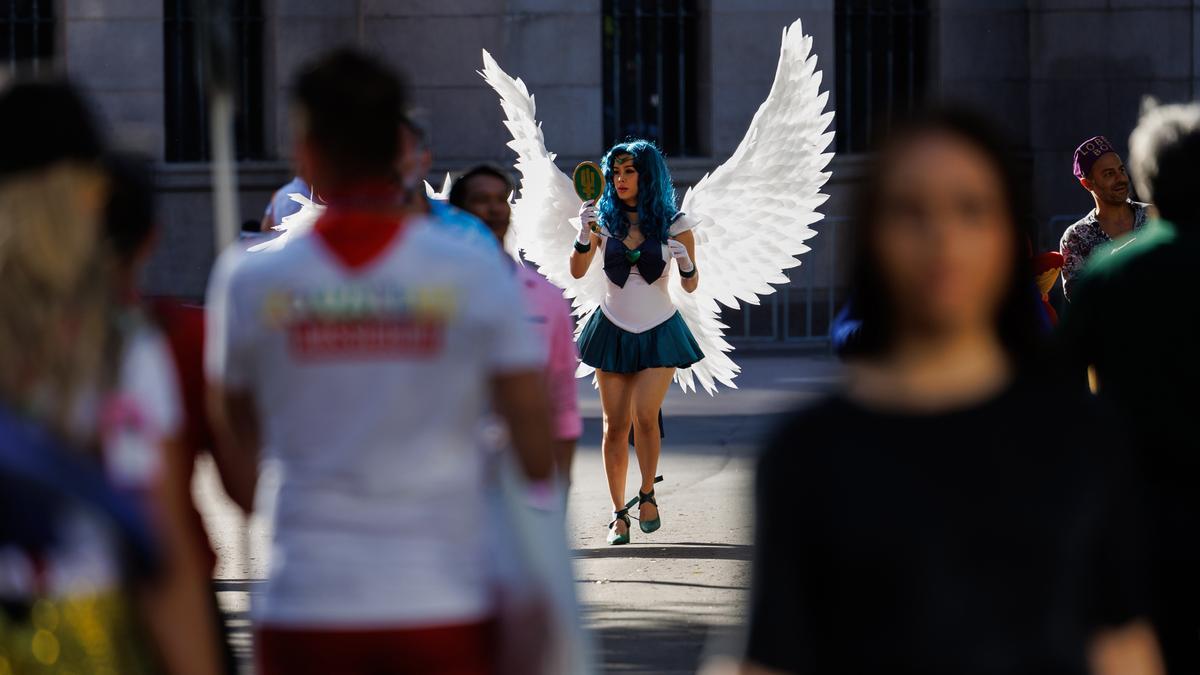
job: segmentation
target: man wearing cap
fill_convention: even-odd
[[[1064,259],[1062,274],[1065,298],[1070,299],[1075,279],[1096,247],[1106,244],[1142,227],[1148,219],[1147,204],[1130,200],[1129,179],[1124,164],[1112,145],[1104,136],[1095,136],[1083,142],[1074,152],[1073,172],[1083,188],[1090,192],[1095,202],[1095,208],[1081,219],[1066,229],[1061,239],[1060,252]]]
[[[1137,469],[1145,489],[1142,504],[1148,518],[1145,526],[1150,562],[1150,614],[1170,673],[1200,673],[1200,531],[1200,438],[1196,431],[1196,388],[1200,378],[1200,363],[1193,354],[1200,325],[1200,303],[1194,302],[1200,286],[1194,267],[1200,258],[1200,202],[1196,198],[1196,186],[1200,184],[1200,103],[1161,105],[1144,102],[1142,114],[1129,142],[1130,167],[1139,194],[1154,200],[1156,214],[1134,240],[1111,254],[1096,257],[1077,281],[1074,300],[1062,323],[1065,357],[1074,360],[1073,370],[1081,375],[1090,365],[1100,398],[1123,417],[1136,453]]]

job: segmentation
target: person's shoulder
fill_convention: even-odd
[[[306,235],[287,238],[286,245],[260,247],[256,246],[251,251],[242,246],[236,267],[236,275],[241,276],[263,277],[284,274],[299,267],[308,267],[318,255],[316,249],[319,244],[318,237]]]
[[[412,223],[407,239],[407,248],[410,256],[414,254],[421,261],[422,269],[436,269],[439,277],[452,280],[453,285],[461,286],[472,294],[490,294],[494,291],[516,286],[514,276],[505,254],[497,245],[478,240],[461,231],[446,227],[444,222],[429,218],[424,218]]]
[[[562,301],[564,298],[562,289],[557,287],[531,266],[517,263],[517,277],[521,284],[541,300],[547,300]]]
[[[846,425],[853,416],[854,410],[847,403],[842,393],[831,393],[796,408],[781,418],[770,435],[760,461],[768,464],[785,465],[794,465],[806,456],[811,456],[808,447],[816,445],[822,445]]]
[[[670,223],[668,230],[669,236],[676,236],[684,232],[692,230],[698,227],[699,221],[692,216],[684,212],[680,211],[675,214]]]
[[[477,217],[444,201],[438,200],[430,200],[430,218],[451,229],[457,230],[462,234],[468,235],[471,240],[478,238],[478,243],[490,245],[494,248],[498,246],[494,236],[489,228]]]
[[[132,377],[137,378],[161,376],[169,378],[175,374],[174,361],[170,344],[164,331],[148,316],[140,309],[126,310],[124,323],[127,325],[122,346],[121,369],[124,378]]]
[[[452,260],[448,264],[457,265],[468,265],[490,260],[498,260],[501,252],[489,233],[488,237],[491,241],[485,240],[471,229],[431,214],[412,220],[407,226],[409,231],[406,237],[410,245],[423,250],[429,255],[441,256]]]
[[[1174,226],[1162,220],[1154,220],[1130,236],[1128,241],[1112,247],[1110,255],[1094,257],[1088,264],[1085,277],[1094,280],[1122,278],[1148,268],[1152,269],[1161,263],[1163,258],[1171,254],[1173,244],[1177,241],[1177,233]]]
[[[1060,238],[1060,248],[1065,247],[1070,244],[1081,238],[1086,230],[1094,225],[1095,222],[1090,211],[1067,227]]]
[[[1027,373],[1022,375],[1017,394],[1011,401],[1020,408],[1008,410],[1006,414],[1014,423],[1025,426],[1032,447],[1053,447],[1066,460],[1084,466],[1116,458],[1129,450],[1128,422],[1122,410],[1107,401],[1092,394],[1081,385],[1062,378],[1056,373]]]

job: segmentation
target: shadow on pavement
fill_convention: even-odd
[[[579,559],[621,558],[626,559],[700,559],[748,561],[752,559],[753,549],[752,545],[734,544],[681,544],[666,546],[655,545],[651,546],[633,544],[621,546],[609,546],[598,548],[575,549],[572,553],[573,557]]]
[[[640,625],[632,626],[608,626],[595,631],[597,658],[605,673],[671,675],[696,672],[704,658],[709,655],[712,627],[701,623],[683,623],[669,620],[652,626]]]
[[[215,592],[242,592],[255,593],[261,590],[261,585],[266,581],[263,579],[215,579],[212,583]]]
[[[629,579],[604,579],[603,584],[644,584],[658,586],[667,586],[721,590],[748,591],[750,587],[742,586],[734,586],[684,582],[649,580]],[[576,583],[581,584],[592,584],[598,582],[591,580],[576,579]]]

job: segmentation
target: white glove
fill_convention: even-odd
[[[689,255],[686,246],[677,240],[673,239],[668,239],[667,244],[671,254],[676,260],[679,266],[680,272],[689,273],[694,269],[694,264]]]
[[[591,237],[592,231],[591,226],[598,221],[598,215],[593,200],[588,200],[582,204],[579,211],[580,225],[580,229],[577,241],[582,245],[589,245],[591,241]]]

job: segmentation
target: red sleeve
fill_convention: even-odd
[[[199,453],[211,447],[212,436],[205,406],[205,381],[203,373],[204,310],[202,306],[186,304],[169,298],[161,298],[150,301],[151,312],[168,340],[178,374],[185,417],[185,440],[194,453]]]

